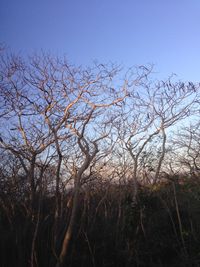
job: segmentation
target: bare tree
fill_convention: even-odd
[[[93,68],[72,67],[65,59],[61,60],[44,54],[40,56],[34,55],[28,63],[17,57],[2,57],[1,60],[1,90],[2,108],[1,125],[4,129],[1,134],[1,148],[9,151],[18,158],[29,183],[31,208],[34,206],[36,193],[39,181],[36,174],[36,169],[41,165],[45,158],[50,158],[49,162],[52,161],[56,162],[55,193],[56,198],[55,219],[55,224],[58,228],[58,219],[61,215],[60,200],[60,193],[61,177],[63,158],[70,158],[74,160],[65,178],[74,178],[74,189],[72,211],[68,229],[65,235],[61,252],[59,258],[59,263],[63,263],[72,234],[75,221],[78,203],[78,197],[83,181],[83,175],[93,161],[99,149],[97,144],[108,135],[109,130],[108,122],[104,123],[104,119],[106,115],[106,111],[113,106],[123,101],[126,96],[126,82],[123,82],[121,86],[116,86],[115,81],[120,69],[114,65],[108,66],[101,64],[95,64]],[[72,155],[68,155],[69,150],[72,150]],[[74,147],[74,152],[72,149],[71,143]],[[34,265],[34,260],[32,259],[32,265]],[[41,172],[43,176],[45,172]]]
[[[180,124],[185,119],[196,112],[196,105],[195,103],[198,98],[199,93],[198,91],[198,87],[191,83],[172,82],[171,77],[169,80],[155,83],[149,80],[149,71],[145,68],[146,75],[143,74],[137,84],[134,84],[131,91],[129,91],[129,98],[126,99],[126,103],[121,110],[121,114],[115,121],[115,126],[117,130],[119,138],[124,145],[124,147],[128,152],[132,159],[133,163],[132,179],[133,181],[133,202],[136,202],[139,174],[139,165],[144,154],[148,155],[148,150],[151,146],[151,144],[155,139],[159,137],[159,143],[154,149],[154,153],[159,150],[157,166],[154,166],[154,177],[152,182],[156,183],[159,177],[159,175],[166,152],[167,136],[171,127]]]
[[[196,124],[192,123],[188,126],[182,127],[181,128],[173,138],[172,142],[174,147],[175,161],[177,165],[181,165],[182,167],[182,171],[188,172],[193,176],[199,176],[200,166],[200,150],[199,135],[200,137],[199,128],[199,123],[198,120]]]

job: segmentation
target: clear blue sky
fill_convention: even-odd
[[[66,54],[71,63],[88,65],[95,59],[104,63],[110,61],[121,63],[125,66],[130,66],[151,63],[155,64],[155,69],[160,77],[166,77],[173,72],[177,74],[182,79],[197,81],[200,79],[200,0],[0,0],[0,42],[4,43],[14,51],[24,54],[28,54],[34,51],[39,51],[42,49],[46,51],[61,55]]]

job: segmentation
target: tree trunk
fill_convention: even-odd
[[[62,244],[62,248],[59,256],[59,260],[56,265],[56,267],[60,267],[63,266],[65,259],[69,249],[70,242],[72,238],[74,226],[75,226],[77,213],[78,209],[78,204],[80,188],[80,181],[78,181],[75,185],[74,192],[72,208],[72,211],[70,219],[69,225],[65,234],[64,239]]]
[[[166,135],[164,127],[162,125],[162,134],[163,138],[162,147],[161,154],[159,159],[157,168],[155,176],[154,182],[156,185],[157,180],[158,180],[162,164],[165,156],[166,148],[165,148],[167,136]]]
[[[137,203],[138,186],[137,174],[138,164],[138,157],[136,156],[134,160],[134,164],[133,177],[133,189],[132,204],[131,202],[132,207],[135,207]]]

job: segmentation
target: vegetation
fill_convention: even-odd
[[[56,266],[91,266],[95,267],[122,266],[200,266],[200,214],[199,210],[200,198],[200,148],[199,115],[200,93],[199,84],[177,81],[173,76],[165,81],[154,80],[151,67],[142,66],[129,70],[124,74],[120,67],[112,64],[106,65],[96,63],[90,68],[76,67],[69,64],[66,59],[55,58],[47,54],[35,55],[26,60],[17,56],[9,55],[2,51],[0,62],[0,182],[0,266]]]

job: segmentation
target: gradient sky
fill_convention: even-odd
[[[200,68],[200,0],[0,0],[0,42],[4,43],[13,51],[19,52],[22,54],[29,54],[35,51],[44,50],[59,55],[65,55],[69,58],[70,62],[76,64],[89,65],[95,59],[103,63],[112,61],[123,65],[127,67],[151,63],[156,65],[154,69],[157,73],[158,77],[167,78],[172,72],[177,74],[180,79],[196,81],[200,80],[199,72]]]

